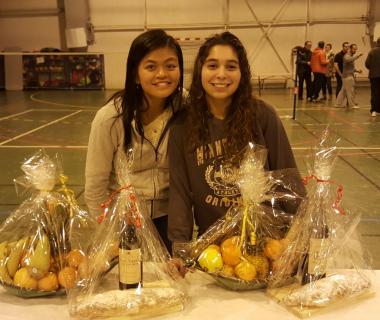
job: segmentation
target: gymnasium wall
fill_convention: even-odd
[[[104,0],[88,0],[91,21],[95,29],[95,43],[87,48],[89,52],[105,52],[106,80],[107,88],[119,88],[123,86],[124,80],[126,59],[131,41],[146,28],[162,27],[175,37],[205,38],[211,34],[227,29],[236,34],[246,46],[253,73],[257,77],[273,77],[274,81],[293,72],[293,64],[291,58],[291,50],[294,46],[303,44],[306,39],[313,41],[313,48],[320,39],[332,43],[334,51],[338,52],[343,41],[358,43],[360,51],[366,54],[370,48],[369,37],[367,30],[366,19],[368,12],[368,0],[269,0],[265,1],[241,0],[113,0],[112,2]],[[57,16],[14,17],[10,14],[0,14],[0,50],[10,47],[19,47],[23,50],[38,50],[43,47],[60,47],[60,35]],[[0,0],[0,12],[12,12],[12,10],[31,9],[35,10],[56,8],[56,1],[43,0],[20,0],[14,1]],[[365,56],[357,61],[357,67],[365,71],[359,77],[366,78],[367,72],[364,66]]]

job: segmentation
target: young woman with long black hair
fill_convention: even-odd
[[[165,31],[158,29],[144,32],[133,41],[128,55],[125,88],[112,96],[106,105],[98,111],[92,123],[87,152],[86,167],[85,199],[91,214],[98,215],[101,211],[101,203],[105,201],[113,190],[118,188],[115,175],[115,165],[119,154],[127,152],[131,147],[134,152],[134,158],[130,174],[131,183],[139,196],[146,200],[146,204],[154,223],[166,246],[170,249],[170,244],[167,238],[167,224],[169,177],[167,145],[170,126],[174,115],[181,106],[183,79],[183,58],[181,48],[172,36],[168,35]]]

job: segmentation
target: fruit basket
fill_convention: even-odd
[[[269,237],[265,237],[259,232],[260,237],[256,238],[256,233],[250,230],[255,226],[245,227],[246,231],[241,228],[244,223],[244,212],[240,212],[238,208],[234,208],[223,218],[219,220],[210,229],[214,231],[219,230],[216,234],[211,235],[208,231],[196,241],[187,245],[186,259],[187,265],[195,268],[210,275],[218,284],[227,289],[238,291],[243,290],[255,290],[265,288],[269,280],[277,259],[285,247],[286,239],[274,239]],[[182,249],[180,256],[186,251]],[[268,235],[274,236],[274,233]]]
[[[246,151],[240,162],[233,180],[239,187],[241,194],[241,200],[229,208],[225,216],[221,217],[212,225],[196,240],[186,244],[176,245],[173,253],[183,259],[186,265],[194,267],[212,276],[218,284],[228,289],[235,290],[252,290],[265,288],[271,276],[272,272],[277,267],[277,260],[286,247],[288,239],[287,231],[293,216],[278,205],[282,199],[300,204],[301,196],[296,193],[295,183],[289,182],[300,180],[298,173],[294,170],[279,170],[275,172],[264,171],[267,153],[265,149],[259,146],[255,146]]]
[[[32,289],[28,289],[16,286],[17,285],[8,284],[0,281],[0,283],[8,293],[17,296],[24,298],[33,298],[51,296],[62,295],[66,294],[66,292],[64,288],[56,290],[50,291],[43,291]]]
[[[96,223],[88,217],[87,213],[80,209],[65,184],[66,178],[58,171],[59,166],[58,162],[51,159],[44,151],[39,151],[23,163],[21,167],[25,174],[24,176],[15,180],[17,188],[21,186],[32,191],[30,196],[0,225],[0,282],[9,293],[23,297],[31,297],[46,296],[65,293],[65,289],[73,287],[88,277],[90,261],[90,257],[86,255],[88,243],[81,239],[90,239],[90,234]],[[62,193],[53,190],[61,177]]]

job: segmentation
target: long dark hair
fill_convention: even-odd
[[[236,153],[246,146],[249,141],[254,141],[255,133],[254,131],[256,115],[253,106],[254,100],[252,96],[251,73],[246,51],[240,40],[236,36],[229,32],[224,32],[220,34],[217,34],[206,40],[204,44],[200,47],[198,54],[195,60],[192,81],[189,93],[189,100],[187,105],[188,113],[187,122],[189,137],[189,146],[191,150],[202,144],[208,143],[210,139],[210,135],[208,127],[208,119],[211,115],[208,109],[205,90],[203,88],[201,78],[202,68],[207,58],[212,47],[219,45],[226,45],[232,47],[238,57],[241,76],[239,86],[233,95],[231,103],[227,110],[225,121],[227,125],[227,140],[228,150],[232,153]]]
[[[138,75],[138,68],[140,63],[145,56],[154,50],[166,47],[173,49],[177,55],[180,71],[180,77],[178,85],[176,89],[166,100],[165,108],[170,107],[176,109],[176,104],[181,104],[182,91],[183,85],[183,57],[181,48],[174,38],[161,29],[152,29],[141,34],[133,41],[128,54],[127,63],[126,77],[124,89],[115,93],[109,100],[113,100],[115,105],[119,108],[118,113],[122,117],[124,128],[124,149],[127,150],[131,147],[132,139],[132,135],[131,124],[133,119],[135,119],[137,132],[141,135],[143,141],[144,136],[143,127],[141,116],[142,111],[147,111],[142,109],[144,102],[148,109],[149,107],[148,101],[145,98],[141,86],[136,84],[136,80]]]

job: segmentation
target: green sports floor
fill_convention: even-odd
[[[40,148],[45,148],[49,154],[59,153],[62,159],[65,173],[69,178],[69,187],[75,191],[80,205],[85,206],[83,198],[86,149],[91,122],[96,112],[113,92],[109,91],[0,91],[0,222],[25,199],[25,195],[16,195],[13,179],[21,175],[20,164]],[[376,117],[371,117],[369,111],[370,92],[368,87],[359,87],[356,91],[356,99],[360,108],[356,110],[347,110],[334,107],[334,98],[323,103],[312,104],[304,100],[297,103],[296,120],[292,120],[293,108],[293,96],[289,89],[265,89],[261,91],[261,98],[275,106],[287,131],[301,174],[307,175],[304,159],[308,149],[328,123],[336,130],[341,138],[339,146],[340,152],[332,178],[344,187],[343,204],[345,208],[361,212],[362,218],[359,227],[365,245],[372,255],[374,267],[380,270],[380,114]]]

